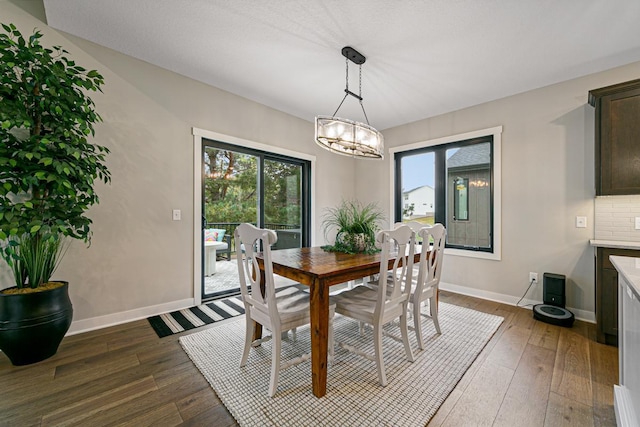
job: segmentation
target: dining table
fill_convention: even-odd
[[[380,273],[381,257],[379,253],[373,254],[358,253],[352,254],[325,251],[322,247],[304,247],[270,251],[274,274],[293,280],[301,284],[309,286],[310,298],[311,367],[313,393],[317,398],[326,395],[329,318],[329,287]],[[254,340],[262,338],[262,328],[261,324],[255,324]],[[264,260],[261,253],[257,257],[259,269],[264,273]],[[388,269],[391,269],[396,257],[390,255]],[[264,292],[264,274],[261,274],[261,286]],[[415,263],[419,262],[419,251],[414,258]]]

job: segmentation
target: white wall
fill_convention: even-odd
[[[567,275],[567,302],[581,318],[594,319],[594,255],[588,241],[594,237],[594,109],[586,103],[589,90],[637,78],[640,74],[640,62],[630,65],[524,93],[383,131],[387,148],[503,125],[502,144],[502,260],[496,261],[446,255],[442,278],[444,285],[456,290],[497,300],[515,303],[528,287],[528,272],[538,272],[540,279],[545,271]],[[381,202],[381,206],[390,206],[390,186],[389,163],[393,159],[387,155],[382,170],[357,163],[356,193]],[[539,302],[542,298],[542,282],[531,290],[528,297]],[[574,228],[577,215],[587,217],[588,227],[584,229]]]
[[[44,33],[43,44],[63,46],[79,64],[89,69],[96,68],[105,78],[104,93],[93,96],[97,110],[105,121],[96,127],[96,141],[112,150],[106,162],[114,178],[110,186],[100,185],[96,187],[101,203],[88,212],[94,223],[92,245],[88,248],[81,242],[73,242],[55,277],[70,281],[74,314],[73,332],[191,305],[194,297],[193,144],[192,126],[198,128],[316,156],[316,188],[312,189],[314,206],[318,217],[324,206],[335,206],[343,198],[353,198],[355,176],[352,159],[332,154],[315,145],[313,124],[248,100],[52,29],[13,2],[0,0],[0,21],[13,22],[26,35],[36,27]],[[324,242],[318,218],[314,232],[317,245]],[[2,263],[2,288],[7,287],[8,268]],[[172,209],[182,209],[182,221],[172,221]],[[24,2],[37,7],[39,2]]]

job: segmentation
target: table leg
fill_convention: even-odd
[[[312,283],[310,289],[310,312],[311,334],[311,348],[312,358],[311,358],[313,393],[316,397],[323,397],[326,393],[327,368],[328,333],[329,323],[329,287],[321,279],[315,279]]]
[[[209,259],[210,267],[210,276],[216,273],[217,250],[215,247],[211,249],[210,254],[210,261]]]
[[[217,254],[216,252],[216,248],[211,246],[205,246],[205,276],[210,276],[216,272],[216,258]]]

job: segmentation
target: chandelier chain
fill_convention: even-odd
[[[363,112],[366,122],[368,125],[370,124],[363,103],[362,93],[361,89],[362,85],[362,66],[360,63],[359,68],[359,102]]]

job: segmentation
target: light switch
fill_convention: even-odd
[[[635,217],[635,228],[636,230],[640,230],[640,217]]]
[[[586,228],[587,226],[587,218],[583,216],[577,216],[576,219],[576,228]]]
[[[181,219],[181,210],[175,209],[174,209],[172,213],[173,215],[173,220],[176,221],[180,221]]]

